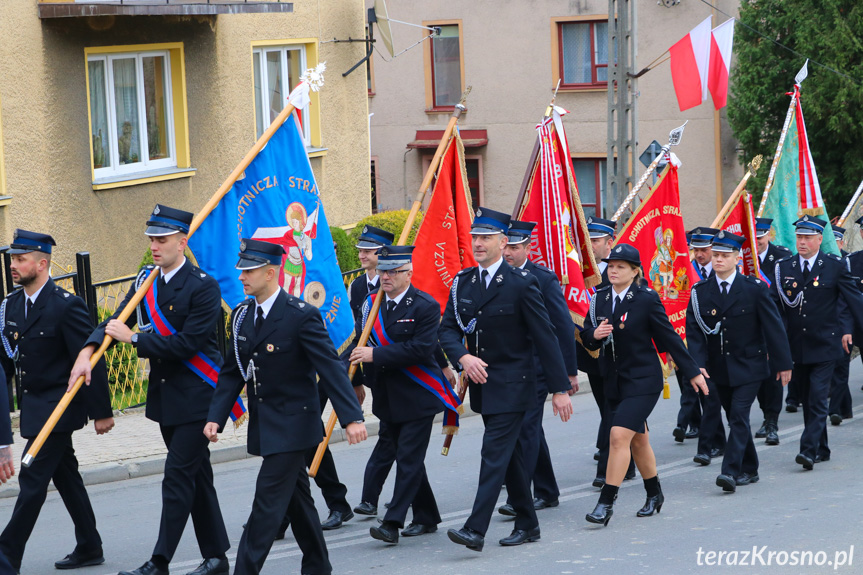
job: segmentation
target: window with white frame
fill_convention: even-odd
[[[253,58],[256,128],[256,137],[260,137],[266,129],[279,114],[287,103],[287,97],[300,81],[300,76],[307,66],[305,45],[288,45],[286,46],[266,46],[253,49]],[[307,107],[301,114],[303,140],[307,147],[311,146],[309,119],[309,111]]]
[[[90,55],[88,59],[89,98],[94,178],[99,179],[173,167],[177,167],[174,127],[169,51],[146,51]]]

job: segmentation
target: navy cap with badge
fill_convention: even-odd
[[[377,249],[385,245],[391,245],[394,240],[394,234],[382,229],[367,225],[363,227],[362,232],[355,247],[359,249]]]
[[[36,251],[50,254],[52,251],[52,246],[56,246],[55,240],[50,235],[18,229],[15,229],[13,236],[13,240],[8,251],[9,254],[24,254]]]
[[[512,218],[507,214],[488,209],[483,207],[479,207],[476,212],[470,233],[474,235],[506,234]]]
[[[837,241],[843,241],[846,230],[842,227],[836,225],[832,225],[832,230],[835,237]]]
[[[536,225],[535,222],[520,221],[516,220],[511,220],[507,236],[509,245],[519,245],[527,242],[530,240],[532,232]]]
[[[155,237],[171,235],[177,233],[188,233],[194,216],[193,213],[168,207],[163,205],[157,204],[147,222],[147,227],[144,233],[148,236]]]
[[[715,252],[729,253],[741,250],[742,246],[746,239],[745,237],[722,230],[712,238],[712,250]]]
[[[381,271],[393,270],[402,266],[412,263],[412,253],[415,247],[410,245],[398,246],[387,245],[382,247],[377,251],[378,261],[376,268]]]
[[[827,221],[809,215],[805,215],[794,222],[797,235],[816,235],[823,234],[823,231],[827,224]]]
[[[251,270],[263,267],[269,265],[281,266],[285,249],[280,245],[255,239],[243,238],[240,244],[239,260],[234,269],[243,270]]]
[[[589,233],[589,237],[592,239],[600,238],[606,236],[613,236],[615,231],[616,225],[614,221],[596,217],[594,216],[590,216],[587,221],[587,228]]]
[[[601,260],[605,262],[618,261],[625,261],[633,264],[637,266],[641,266],[640,255],[638,251],[635,247],[628,244],[619,244],[613,248],[607,257]]]
[[[691,248],[710,248],[714,236],[721,230],[707,227],[699,227],[691,230],[690,245]]]
[[[756,237],[761,237],[768,233],[772,227],[773,219],[769,218],[758,217],[756,220]]]

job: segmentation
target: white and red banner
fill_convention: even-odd
[[[759,271],[759,261],[757,255],[755,231],[755,216],[750,193],[743,192],[735,204],[728,212],[722,222],[718,224],[717,228],[746,237],[740,252],[743,260],[743,273],[756,278],[760,278]]]
[[[728,90],[734,31],[734,19],[730,19],[714,29],[711,34],[711,40],[708,87],[713,99],[715,109],[720,109],[726,105],[727,101]]]
[[[708,92],[712,95],[715,108],[719,109],[725,106],[727,102],[734,29],[734,20],[730,19],[714,29],[710,29],[711,19],[709,16],[669,49],[672,78],[680,110],[683,111],[696,106],[707,100]]]
[[[795,118],[797,123],[799,176],[800,204],[800,211],[824,209],[824,204],[816,171],[809,145],[807,133],[802,110],[802,102],[800,98],[800,87],[799,83],[794,86],[794,96],[796,101]]]

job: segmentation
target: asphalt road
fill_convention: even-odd
[[[661,400],[649,421],[666,502],[659,516],[638,519],[635,514],[645,500],[641,477],[624,483],[608,528],[585,523],[584,514],[592,510],[599,492],[589,484],[596,473],[592,455],[599,413],[590,395],[574,397],[575,416],[567,425],[553,418],[548,404],[545,428],[561,490],[560,507],[538,512],[543,540],[513,548],[499,547],[496,540],[510,533],[513,524],[500,516],[493,518],[482,554],[448,542],[446,528],[462,526],[471,508],[478,474],[482,425],[480,417],[465,418],[448,457],[440,456],[441,437],[436,427],[425,461],[444,521],[437,533],[400,541],[395,547],[371,539],[367,533],[375,519],[357,517],[326,537],[335,573],[549,574],[588,573],[640,574],[729,573],[863,573],[863,499],[860,494],[863,465],[863,369],[858,359],[852,367],[851,385],[856,417],[837,427],[828,426],[832,458],[807,473],[795,463],[803,413],[780,415],[780,446],[769,447],[757,440],[761,481],[726,495],[713,483],[721,465],[702,467],[692,462],[697,443],[676,444],[671,436],[679,397],[675,388],[671,400]],[[77,571],[84,575],[105,575],[140,566],[150,555],[156,536],[160,510],[160,475],[89,487],[108,560],[104,565]],[[74,549],[73,526],[57,493],[50,493],[25,555],[22,574],[54,574],[53,562]],[[232,545],[228,558],[233,559],[251,504],[259,459],[215,465],[216,485]],[[375,441],[374,437],[360,446],[335,445],[334,454],[352,506],[358,504],[363,468]],[[299,573],[300,554],[290,535],[273,546],[263,574]],[[201,561],[190,523],[171,566],[172,573],[186,574]],[[4,524],[15,501],[0,499],[0,519]],[[326,507],[313,485],[319,512],[326,518]],[[761,424],[761,413],[755,405],[752,418],[754,429]],[[391,494],[393,473],[381,501]],[[720,552],[723,566],[715,566]]]

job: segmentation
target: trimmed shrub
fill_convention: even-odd
[[[367,224],[394,233],[396,243],[406,222],[410,210],[394,210],[371,215],[359,221],[354,229],[350,231],[350,236],[355,244],[362,231],[363,226]],[[413,224],[406,243],[412,246],[423,218],[422,212],[419,212]]]
[[[336,253],[339,266],[343,273],[360,268],[360,264],[357,255],[357,251],[355,247],[356,241],[351,237],[341,227],[331,226],[330,229],[333,239],[336,244]]]

